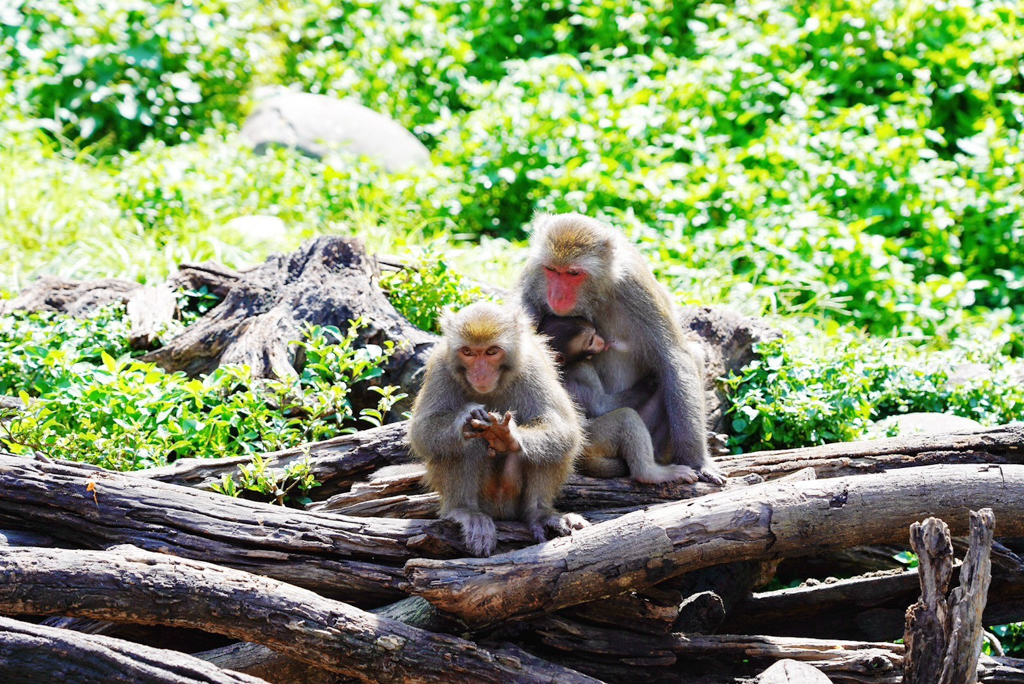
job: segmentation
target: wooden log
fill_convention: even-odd
[[[126,311],[130,323],[129,342],[132,349],[150,349],[159,341],[159,337],[173,320],[177,309],[177,302],[174,291],[166,284],[147,286],[136,289],[127,302]]]
[[[194,654],[198,658],[216,664],[220,667],[254,675],[271,682],[285,684],[324,684],[336,682],[337,675],[314,665],[297,660],[263,645],[247,642],[242,642]],[[418,597],[411,597],[390,605],[375,609],[371,613],[431,632],[450,634],[464,632],[465,626],[441,614],[427,602]]]
[[[834,444],[785,450],[756,452],[718,458],[716,462],[729,478],[754,472],[769,480],[803,467],[813,467],[820,478],[878,472],[893,469],[936,464],[996,463],[1024,464],[1024,423],[1015,423],[972,432],[937,435],[919,435]]]
[[[818,477],[833,477],[884,471],[890,469],[938,463],[1020,463],[1024,458],[1024,425],[1007,425],[967,434],[916,436],[836,444],[800,449],[761,452],[715,459],[730,478],[750,476],[772,479],[780,478],[812,466]],[[271,467],[280,468],[309,456],[315,477],[323,485],[311,491],[311,496],[320,501],[349,490],[353,483],[381,467],[412,463],[405,439],[405,423],[398,423],[296,448],[264,455]],[[695,485],[671,484],[662,489],[648,485],[634,487],[625,479],[597,480],[572,479],[563,492],[563,502],[587,495],[594,508],[636,505],[657,491],[662,500],[704,495],[717,490],[703,483]],[[170,466],[140,471],[135,475],[206,489],[251,460],[245,456],[225,459],[182,459]],[[392,514],[400,516],[401,508],[395,507]],[[364,503],[372,499],[364,495],[359,502]],[[386,499],[393,494],[381,493]]]
[[[774,560],[781,557],[806,555],[850,546],[894,541],[905,536],[905,528],[928,513],[943,515],[960,532],[966,531],[968,507],[990,506],[1006,525],[1006,535],[1019,535],[1024,528],[1024,467],[1018,466],[928,466],[889,473],[803,482],[768,483],[638,511],[532,548],[483,559],[462,559],[440,562],[423,559],[410,560],[405,567],[413,593],[472,624],[484,625],[499,619],[523,618],[656,584],[665,579],[697,568],[741,560]]]
[[[888,641],[903,637],[906,610],[921,595],[917,568],[875,573],[841,580],[815,581],[793,588],[757,593],[741,601],[729,613],[720,630],[728,633],[785,636],[813,635],[820,638],[866,641]],[[1018,557],[995,541],[992,555],[993,575],[982,623],[988,625],[1024,621],[1024,574]],[[952,581],[958,581],[960,569],[954,566]]]
[[[626,663],[634,662],[638,659],[658,659],[661,667],[678,667],[696,659],[712,659],[728,666],[732,675],[755,675],[772,662],[789,659],[807,663],[837,682],[862,682],[895,683],[900,681],[903,647],[897,644],[830,641],[817,639],[727,635],[689,635],[678,633],[663,635],[645,635],[582,625],[553,615],[537,621],[536,628],[545,646],[574,654],[577,658],[590,657],[613,658]]]
[[[550,664],[513,648],[490,652],[465,639],[431,633],[331,600],[292,585],[207,563],[122,547],[117,552],[37,549],[13,549],[0,556],[0,575],[8,580],[0,586],[0,612],[11,614],[70,614],[102,619],[197,628],[268,646],[301,661],[366,682],[414,682],[456,677],[476,681],[566,681],[566,677],[592,682],[578,673]]]
[[[0,679],[10,682],[43,682],[59,680],[73,682],[145,682],[175,684],[247,683],[255,684],[264,680],[248,675],[221,669],[200,659],[171,650],[154,648],[117,639],[31,624],[0,616]]]
[[[753,475],[728,480],[724,486],[696,483],[673,482],[658,484],[641,484],[626,478],[595,478],[574,474],[564,486],[556,504],[560,510],[574,512],[609,509],[622,513],[638,507],[693,498],[715,492],[749,486],[763,482],[763,478]],[[368,481],[355,483],[348,492],[337,494],[324,501],[315,501],[305,508],[314,511],[331,511],[345,515],[377,517],[434,517],[438,511],[439,497],[427,491],[423,479],[425,470],[421,465],[403,465],[395,474],[388,469],[371,475]]]
[[[270,468],[284,468],[309,457],[312,473],[320,485],[309,492],[311,496],[322,499],[349,489],[354,482],[383,467],[409,463],[411,459],[406,442],[406,422],[365,430],[324,441],[263,455]],[[237,475],[238,467],[250,463],[252,459],[244,456],[218,459],[189,458],[177,460],[171,465],[132,472],[134,476],[211,491],[212,485],[221,482],[224,475]]]
[[[48,534],[77,546],[103,547],[124,543],[190,558],[213,560],[221,564],[277,578],[336,597],[345,597],[362,605],[380,605],[404,598],[402,569],[393,566],[415,556],[465,556],[461,531],[450,521],[399,520],[356,518],[300,511],[203,492],[77,464],[35,461],[21,457],[0,454],[0,524]],[[499,542],[505,548],[534,543],[528,530],[519,523],[501,524]]]
[[[220,648],[193,654],[196,658],[214,665],[222,669],[231,670],[253,676],[274,684],[335,684],[338,680],[338,674],[293,658],[262,645],[249,642],[237,642]]]
[[[970,547],[961,567],[959,585],[949,597],[949,610],[950,636],[942,671],[941,684],[953,684],[975,680],[984,637],[982,618],[987,601],[991,577],[991,566],[990,557],[995,524],[993,512],[988,508],[970,512]]]
[[[104,279],[92,281],[67,281],[51,276],[44,276],[25,287],[15,298],[5,301],[0,301],[0,316],[17,311],[49,311],[65,313],[74,316],[81,316],[101,306],[115,302],[127,302],[134,292],[142,287],[138,282],[115,279]]]

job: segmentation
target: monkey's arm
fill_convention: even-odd
[[[594,417],[599,416],[626,405],[618,402],[629,400],[628,393],[632,392],[632,388],[618,394],[610,394],[606,392],[596,369],[589,361],[581,361],[566,369],[563,379],[563,384],[568,392],[580,405],[584,410],[587,417]]]
[[[564,406],[553,404],[547,406],[536,417],[521,424],[513,423],[511,427],[513,435],[521,447],[522,459],[527,462],[540,465],[561,463],[575,458],[582,449],[582,429],[579,416],[566,395],[566,401]]]

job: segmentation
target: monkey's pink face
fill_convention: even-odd
[[[569,315],[576,306],[579,295],[579,289],[588,275],[583,270],[573,266],[562,268],[546,265],[544,269],[547,280],[547,303],[553,313],[560,316]]]
[[[478,394],[488,394],[496,389],[500,380],[505,352],[502,348],[496,346],[484,347],[463,346],[458,353],[458,358],[464,368],[467,381]]]

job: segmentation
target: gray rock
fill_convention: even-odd
[[[866,432],[867,438],[879,438],[887,436],[891,427],[895,425],[897,436],[920,434],[941,434],[953,432],[970,431],[982,429],[983,425],[974,420],[950,414],[930,412],[918,412],[893,416],[877,421],[870,426]]]
[[[242,137],[260,154],[270,145],[292,147],[309,156],[321,158],[334,151],[346,151],[374,159],[390,172],[414,166],[425,167],[430,165],[429,152],[417,138],[396,122],[357,103],[316,94],[287,91],[281,91],[259,103],[247,120],[241,132]]]

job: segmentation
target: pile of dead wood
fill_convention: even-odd
[[[729,481],[725,487],[672,483],[657,486],[573,476],[557,505],[586,516],[594,526],[538,546],[521,524],[500,524],[498,556],[467,559],[457,528],[433,518],[437,499],[422,489],[419,472],[386,468],[409,462],[402,422],[267,456],[272,468],[308,457],[320,485],[306,511],[213,494],[210,486],[248,459],[180,460],[165,468],[122,474],[66,462],[0,455],[0,616],[0,679],[172,681],[507,681],[738,681],[931,682],[1024,682],[1023,664],[1006,657],[979,656],[984,626],[1024,620],[1024,562],[1013,553],[1024,526],[1024,425],[1003,426],[973,433],[901,438],[717,458]],[[367,340],[410,339],[388,372],[412,384],[433,339],[405,324],[377,289],[375,267],[352,242],[323,239],[247,273],[189,266],[178,277],[220,288],[221,304],[151,357],[164,366],[202,373],[223,362],[243,360],[270,373],[287,373],[294,361],[285,342],[306,321],[340,326],[339,316],[365,317]],[[756,326],[725,328],[717,318],[703,325],[719,343],[715,364],[728,365],[748,355]],[[72,311],[94,287],[50,281],[24,293],[42,306]],[[107,283],[108,300],[158,296],[157,289]],[[891,557],[912,543],[921,567],[905,570]],[[809,580],[794,589],[762,590],[772,578]],[[44,287],[77,295],[46,297]],[[349,287],[336,279],[363,278]]]

